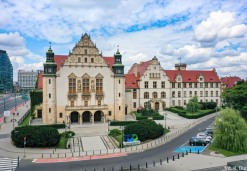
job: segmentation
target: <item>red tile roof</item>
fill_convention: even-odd
[[[203,75],[204,79],[204,82],[220,82],[220,80],[217,74],[214,70],[210,71],[196,70],[164,70],[164,71],[169,78],[170,80],[170,82],[176,82],[176,77],[179,75],[183,76],[182,77],[182,82],[198,82],[198,79],[200,75]]]
[[[236,77],[223,77],[220,79],[222,83],[227,87],[225,88],[230,88],[235,87],[233,86],[237,83],[236,82],[243,80],[241,78],[234,76]]]
[[[61,66],[68,57],[67,55],[54,55],[54,60],[57,65],[57,70],[58,72]]]
[[[125,74],[125,87],[126,89],[130,89],[139,88],[137,81],[138,81],[138,77],[137,77],[133,74]]]
[[[137,66],[137,73],[139,77],[141,77],[147,69],[150,64],[150,61],[144,61],[146,62],[142,62],[138,64],[136,64]],[[133,65],[128,72],[128,74],[134,74],[134,70],[135,66]]]
[[[114,57],[103,57],[103,58],[110,68],[111,70],[114,63]]]
[[[38,83],[38,87],[37,88],[41,90],[42,88],[43,90],[43,71],[40,71],[38,74],[38,81],[37,79]]]

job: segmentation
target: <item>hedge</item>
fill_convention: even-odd
[[[50,127],[58,129],[65,128],[65,124],[63,123],[59,124],[55,124],[45,125],[31,125],[34,127]],[[19,127],[16,127],[17,130]]]
[[[136,115],[136,120],[144,120],[148,119],[148,116],[139,116],[137,117]],[[150,115],[150,117],[151,117],[151,116]]]
[[[111,121],[110,124],[110,126],[125,126],[136,122],[138,121]]]
[[[11,133],[11,138],[15,145],[15,146],[20,147],[24,147],[24,137],[26,137],[26,147],[49,147],[56,146],[58,143],[60,139],[60,135],[57,129],[50,127],[30,126],[25,126],[21,127],[18,127],[14,129]]]
[[[164,120],[164,116],[160,115],[156,115],[158,116],[153,116],[153,120]]]
[[[204,113],[193,115],[187,115],[182,112],[178,112],[178,115],[188,119],[196,119],[207,115],[213,113],[217,111],[214,109],[212,110]]]

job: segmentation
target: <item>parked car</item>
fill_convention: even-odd
[[[211,127],[207,127],[205,130],[206,133],[212,135],[213,135],[213,128]]]
[[[211,140],[212,138],[212,136],[211,135],[206,133],[207,132],[201,132],[197,134],[196,137],[199,138],[207,138]]]
[[[194,146],[206,146],[207,144],[207,142],[203,139],[195,137],[192,137],[189,141],[189,145]]]

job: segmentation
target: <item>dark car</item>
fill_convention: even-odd
[[[206,146],[207,144],[207,143],[204,139],[193,137],[189,140],[189,145],[194,146]]]

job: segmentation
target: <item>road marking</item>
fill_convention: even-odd
[[[15,170],[18,164],[18,159],[4,158],[0,158],[0,170],[7,170],[5,171],[10,170]]]
[[[77,157],[63,158],[55,158],[39,159],[33,159],[32,163],[40,163],[38,164],[45,163],[54,163],[69,162],[80,161],[87,160],[104,159],[108,158],[121,157],[128,156],[128,154],[126,153],[116,153],[114,154],[108,154],[104,155],[90,156]]]

